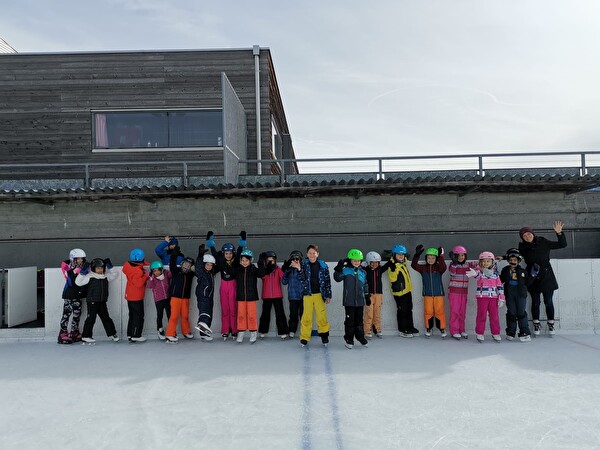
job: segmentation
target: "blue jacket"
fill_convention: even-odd
[[[345,267],[340,271],[334,272],[334,279],[338,282],[343,281],[343,305],[345,306],[358,307],[365,306],[365,295],[369,295],[367,282],[366,273],[362,268]]]
[[[156,255],[160,258],[163,265],[168,267],[170,263],[170,255],[168,252],[170,243],[164,240],[155,247],[155,251]],[[183,260],[183,256],[178,256],[177,261],[177,265],[180,265]]]
[[[331,298],[331,283],[328,266],[325,262],[320,259],[316,259],[320,266],[318,277],[319,281],[320,291],[324,301],[327,298]],[[302,262],[302,270],[299,274],[299,278],[302,284],[303,290],[303,295],[308,296],[312,295],[310,287],[310,263],[308,258],[304,258]]]
[[[282,284],[288,286],[288,300],[295,301],[302,300],[303,296],[303,287],[299,277],[299,273],[297,269],[293,268],[288,268],[285,272],[282,280]]]

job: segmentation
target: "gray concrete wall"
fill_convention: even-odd
[[[292,249],[305,250],[307,244],[314,242],[319,244],[322,256],[328,260],[338,260],[350,247],[380,251],[400,242],[412,250],[417,245],[450,247],[459,243],[468,246],[471,258],[484,249],[499,253],[518,243],[517,230],[524,225],[532,226],[544,236],[555,239],[551,227],[555,219],[564,221],[569,247],[552,253],[555,258],[592,258],[600,255],[600,192],[588,192],[569,195],[549,191],[545,193],[475,193],[462,196],[447,194],[299,197],[295,198],[163,199],[152,202],[136,200],[68,201],[49,205],[27,202],[0,202],[0,267],[34,266],[55,268],[73,246],[84,248],[90,256],[111,257],[116,264],[126,260],[131,248],[140,247],[148,253],[147,259],[152,260],[154,248],[166,233],[179,236],[183,252],[194,256],[208,229],[215,230],[218,246],[228,240],[235,244],[240,229],[248,230],[248,246],[257,252],[271,249],[286,257]]]

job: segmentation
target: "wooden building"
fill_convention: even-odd
[[[274,159],[295,158],[270,49],[255,47],[246,49],[216,50],[102,52],[78,53],[12,53],[0,55],[0,134],[1,180],[4,188],[23,188],[29,185],[42,188],[128,186],[162,184],[176,184],[183,179],[185,184],[194,177],[212,176],[225,182],[236,182],[238,174],[277,173],[281,167]],[[267,162],[239,164],[240,160],[262,160]],[[295,173],[295,166],[285,171]]]

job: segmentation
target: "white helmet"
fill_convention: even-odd
[[[382,258],[381,259],[381,255],[374,251],[371,251],[367,253],[365,259],[368,263],[373,262],[381,262]]]
[[[209,263],[216,264],[216,259],[210,254],[205,254],[203,257],[203,263]]]
[[[86,253],[82,249],[78,248],[74,248],[76,249],[72,249],[69,253],[69,257],[72,262],[75,258],[84,258],[86,257]]]

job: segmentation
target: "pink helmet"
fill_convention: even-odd
[[[494,254],[493,253],[488,251],[485,251],[479,254],[479,260],[486,259],[490,259],[494,260],[495,258]]]
[[[453,253],[456,254],[467,254],[467,250],[464,246],[460,245],[456,245],[452,250]]]

